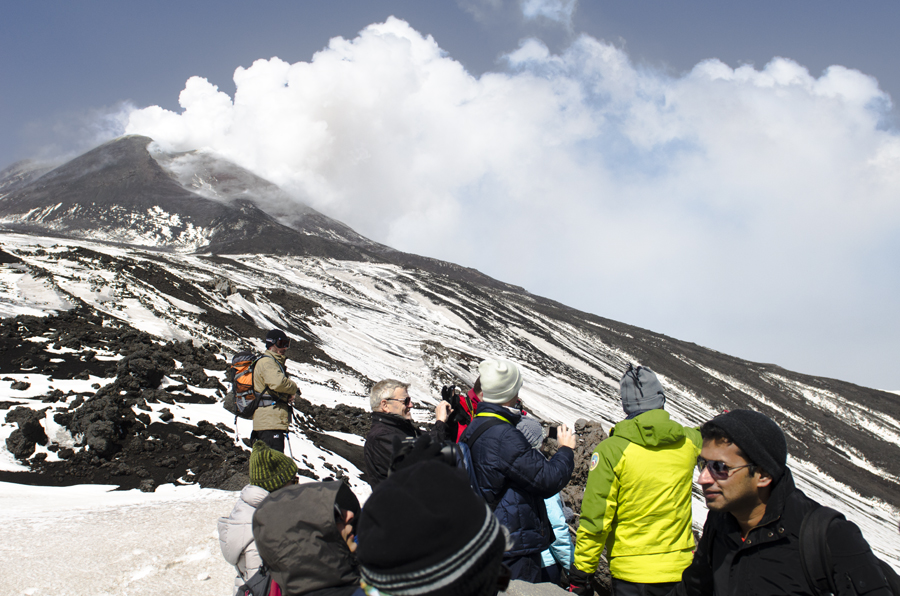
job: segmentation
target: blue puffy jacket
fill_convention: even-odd
[[[487,502],[492,505],[496,503],[495,514],[499,520],[509,531],[513,546],[506,554],[508,558],[538,553],[547,548],[554,540],[554,533],[547,515],[544,500],[556,494],[568,483],[574,468],[574,453],[569,447],[563,447],[549,460],[531,446],[516,426],[522,415],[505,407],[481,401],[477,407],[476,416],[461,437],[463,442],[487,420],[501,418],[510,424],[496,424],[485,431],[471,446],[471,456],[479,486]]]
[[[557,563],[564,569],[568,570],[573,565],[574,553],[574,546],[565,517],[561,496],[558,494],[545,500],[545,504],[550,522],[556,538],[549,548],[541,552],[543,567],[550,567]]]

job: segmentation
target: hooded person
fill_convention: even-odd
[[[558,430],[559,449],[549,460],[536,450],[516,427],[523,417],[521,411],[511,406],[517,402],[524,380],[520,368],[514,363],[499,359],[488,359],[479,364],[483,400],[478,404],[475,417],[459,439],[469,446],[474,473],[481,495],[492,508],[500,523],[510,531],[511,548],[505,553],[504,562],[511,568],[512,578],[534,583],[542,580],[542,552],[552,544],[554,535],[543,500],[560,492],[569,481],[574,468],[575,435],[562,424]]]
[[[239,499],[228,517],[219,518],[217,525],[220,547],[225,560],[236,568],[237,573],[234,586],[234,593],[254,575],[262,563],[254,541],[251,527],[253,515],[260,503],[271,493],[294,481],[296,477],[298,469],[294,461],[282,453],[270,448],[262,441],[258,441],[254,444],[250,459],[250,483],[242,489]]]
[[[368,595],[387,594],[394,596],[492,596],[505,589],[509,580],[508,570],[501,563],[507,543],[506,533],[483,500],[473,493],[464,471],[434,459],[414,463],[391,474],[368,499],[359,520],[357,557],[359,561],[363,588]]]
[[[272,494],[259,505],[253,518],[252,529],[259,555],[265,563],[273,581],[277,583],[284,596],[308,595],[329,596],[361,595],[358,570],[352,553],[356,547],[354,540],[354,526],[360,514],[360,505],[352,490],[342,481],[326,481],[305,483],[289,486]]]
[[[671,420],[664,408],[666,401],[665,392],[656,374],[650,368],[629,365],[620,382],[620,394],[626,419],[618,423],[609,433],[609,438],[599,443],[592,454],[576,539],[574,564],[568,573],[572,591],[581,594],[592,594],[590,579],[597,569],[602,550],[606,547],[615,594],[656,596],[668,593],[680,579],[682,571],[690,564],[694,547],[691,500],[693,471],[701,448],[700,432]]]

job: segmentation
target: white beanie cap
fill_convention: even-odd
[[[504,404],[517,396],[519,391],[523,384],[523,379],[520,371],[516,364],[508,361],[497,359],[486,359],[478,365],[484,401],[495,404]]]

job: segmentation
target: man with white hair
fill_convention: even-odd
[[[411,410],[412,401],[408,392],[409,384],[393,379],[385,379],[375,384],[370,393],[370,402],[373,424],[365,439],[364,454],[367,474],[370,484],[374,488],[388,476],[393,455],[393,443],[395,436],[401,439],[418,437],[420,433],[412,421]],[[439,441],[443,436],[445,431],[445,424],[449,416],[450,406],[447,402],[441,401],[435,411],[436,422],[433,434]]]
[[[484,499],[493,510],[501,524],[510,531],[511,548],[504,554],[504,563],[509,566],[513,578],[534,583],[540,581],[542,568],[541,552],[550,546],[554,539],[554,533],[545,508],[544,499],[554,496],[568,483],[574,468],[575,435],[564,425],[560,426],[557,439],[559,446],[557,453],[548,460],[536,450],[516,427],[524,414],[515,407],[523,380],[519,367],[510,361],[489,358],[478,365],[483,397],[477,407],[475,416],[459,440],[469,446],[478,486]]]

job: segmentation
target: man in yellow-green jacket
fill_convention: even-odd
[[[613,427],[608,438],[594,449],[583,500],[580,524],[577,532],[574,565],[570,572],[571,591],[584,595],[593,594],[589,581],[596,568],[605,545],[613,582],[613,593],[617,596],[654,596],[667,594],[681,578],[682,572],[691,562],[693,547],[691,495],[692,475],[703,443],[698,429],[684,427],[671,420],[664,408],[666,397],[657,376],[649,368],[629,366],[620,383],[620,395],[627,418]]]

